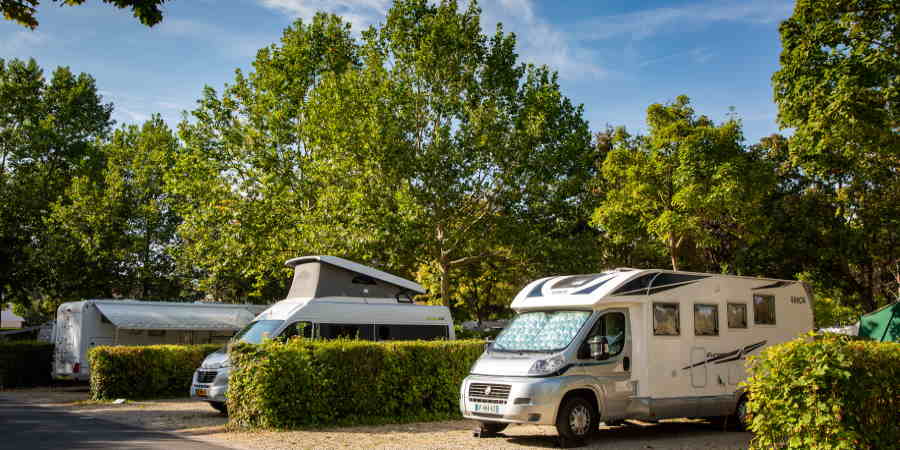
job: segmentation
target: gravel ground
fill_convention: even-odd
[[[219,414],[207,404],[186,399],[171,399],[127,402],[123,404],[90,401],[87,386],[68,386],[59,388],[25,389],[2,391],[0,395],[40,406],[58,408],[75,413],[159,431],[164,431],[237,449],[334,448],[453,448],[477,449],[498,448],[557,448],[556,432],[554,427],[529,425],[509,426],[500,437],[479,439],[471,436],[476,422],[463,420],[396,425],[368,426],[277,432],[231,432],[226,430],[227,418]],[[723,432],[721,426],[697,420],[675,420],[651,424],[635,421],[620,427],[603,427],[588,443],[587,448],[608,449],[744,449],[749,445],[750,433]]]

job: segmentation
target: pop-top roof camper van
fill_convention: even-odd
[[[294,277],[287,298],[271,306],[234,337],[236,341],[259,343],[266,338],[288,338],[300,335],[304,337],[328,339],[344,337],[378,341],[407,340],[455,339],[451,313],[447,307],[415,305],[411,297],[427,292],[420,284],[344,259],[331,256],[307,256],[288,260],[285,265],[294,268]],[[225,398],[230,367],[227,353],[223,349],[208,356],[194,375],[191,390],[191,397],[207,401],[218,410],[225,412]]]
[[[745,357],[767,346],[787,341],[812,328],[811,296],[802,282],[661,270],[619,269],[597,274],[542,278],[527,285],[514,299],[511,306],[518,314],[476,362],[461,386],[461,411],[465,417],[482,422],[480,433],[485,436],[501,431],[509,422],[555,425],[563,442],[578,443],[597,428],[598,423],[631,419],[655,420],[674,417],[705,417],[734,415],[744,420],[744,393],[738,385],[745,377]]]
[[[225,342],[237,331],[241,329],[266,307],[265,305],[244,305],[209,303],[154,302],[131,300],[87,300],[64,303],[59,306],[52,336],[54,344],[53,377],[57,379],[89,380],[90,374],[88,351],[95,346],[119,345],[196,344]]]

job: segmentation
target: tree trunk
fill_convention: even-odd
[[[438,245],[438,261],[440,273],[440,291],[441,303],[445,306],[450,306],[449,295],[449,273],[451,265],[449,258],[449,252],[444,249],[444,231],[442,223],[437,225],[436,232],[436,238]]]
[[[675,239],[674,236],[670,236],[668,244],[669,244],[670,257],[672,266],[672,270],[678,272],[678,265],[677,261],[678,255],[678,244]]]

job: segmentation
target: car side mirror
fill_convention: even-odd
[[[590,354],[591,358],[597,360],[601,360],[605,359],[609,357],[608,348],[608,342],[606,336],[595,336],[587,340],[588,346],[590,350]]]
[[[486,339],[484,347],[484,352],[488,352],[492,349],[494,341],[495,340],[487,339]]]

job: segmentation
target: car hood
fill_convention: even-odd
[[[545,353],[510,353],[491,351],[483,354],[472,367],[471,373],[478,375],[511,376],[528,376],[529,369],[534,365],[535,361],[548,358],[553,355]]]
[[[201,364],[201,368],[219,368],[225,365],[229,362],[229,356],[227,352],[223,349],[212,353],[207,356]]]

